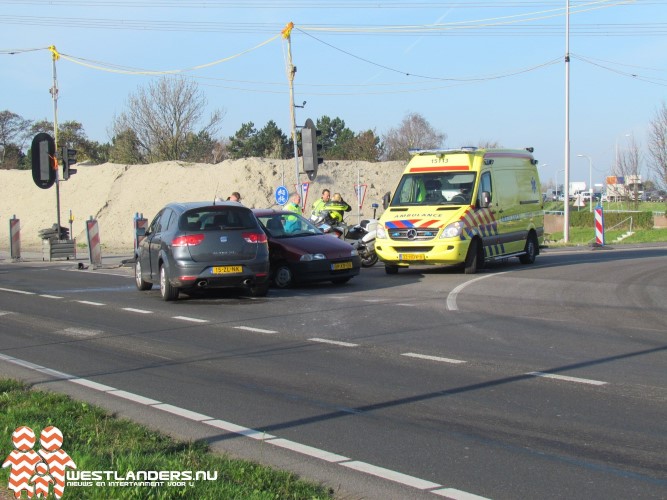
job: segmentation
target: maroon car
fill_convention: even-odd
[[[271,280],[277,288],[286,288],[296,283],[330,281],[335,284],[346,283],[360,272],[361,262],[357,251],[348,243],[324,233],[305,218],[292,212],[256,208],[253,212],[268,236]]]

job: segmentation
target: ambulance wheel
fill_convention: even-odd
[[[400,267],[391,265],[386,264],[385,266],[385,270],[386,274],[390,275],[397,274]]]
[[[482,257],[480,257],[479,246],[479,240],[473,239],[470,244],[464,263],[464,274],[475,274],[480,267],[480,261],[482,261]]]
[[[534,263],[538,252],[538,244],[536,240],[535,234],[531,232],[528,237],[526,242],[525,251],[524,255],[519,256],[519,259],[522,264],[530,264]]]

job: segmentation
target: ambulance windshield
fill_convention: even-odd
[[[417,206],[440,205],[470,205],[475,184],[476,173],[471,172],[435,172],[422,174],[405,174],[402,178],[390,206]]]

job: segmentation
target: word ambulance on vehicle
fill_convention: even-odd
[[[482,149],[467,147],[459,149],[437,150],[411,150],[412,158],[403,173],[397,188],[379,223],[376,242],[377,255],[385,264],[386,274],[394,274],[412,264],[454,265],[462,264],[465,274],[474,274],[487,262],[515,257],[525,264],[533,263],[543,242],[544,232],[543,202],[533,149]]]

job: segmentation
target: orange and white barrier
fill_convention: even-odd
[[[595,229],[595,244],[599,246],[605,246],[604,231],[604,219],[603,210],[602,206],[597,206],[594,211]]]
[[[88,242],[90,263],[94,266],[101,266],[102,262],[101,245],[100,238],[98,221],[92,218],[92,215],[89,220],[86,221],[86,230]]]
[[[20,260],[21,256],[21,250],[20,227],[20,219],[17,219],[15,215],[11,218],[9,222],[10,226],[10,251],[11,259],[16,260]]]

